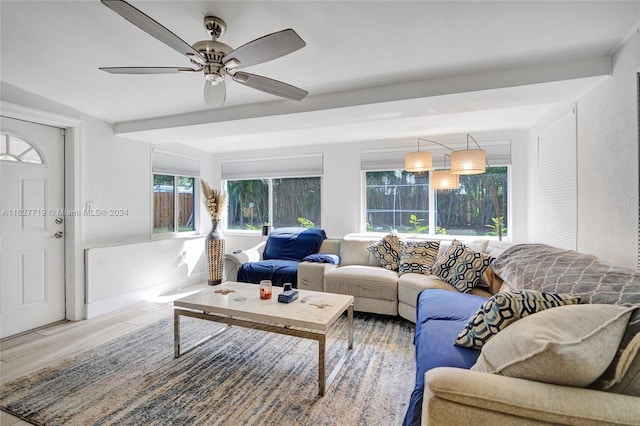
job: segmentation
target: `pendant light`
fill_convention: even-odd
[[[435,190],[454,190],[459,188],[459,175],[455,174],[449,169],[442,170],[436,170],[432,171],[431,176],[430,183],[431,187]],[[444,154],[444,164],[446,169],[446,158],[449,154]]]
[[[428,171],[432,169],[432,156],[431,152],[425,151],[420,151],[420,139],[418,139],[418,151],[414,152],[410,152],[405,155],[405,170],[412,172],[423,172]]]
[[[486,151],[478,147],[478,149],[469,149],[469,137],[477,144],[477,142],[467,133],[467,149],[452,152],[451,157],[451,173],[458,175],[464,175],[481,174],[486,172]]]

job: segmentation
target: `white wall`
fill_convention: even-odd
[[[637,73],[640,69],[640,33],[636,31],[613,56],[613,77],[577,101],[578,120],[578,251],[590,253],[627,267],[638,269],[638,213],[639,209],[638,190],[638,103]]]
[[[77,203],[82,213],[88,202],[94,203],[94,209],[124,209],[128,214],[121,216],[96,216],[80,215],[80,235],[74,235],[81,250],[98,247],[111,247],[109,256],[100,270],[101,277],[88,276],[87,285],[98,286],[90,288],[90,294],[101,295],[99,311],[103,312],[120,307],[122,301],[134,302],[143,296],[170,288],[176,288],[196,277],[202,278],[205,261],[197,261],[204,257],[204,244],[168,243],[158,240],[151,242],[152,200],[151,145],[115,136],[111,124],[2,82],[0,88],[0,99],[4,102],[40,111],[77,119],[81,122],[82,133],[79,146],[80,192]],[[211,166],[213,158],[210,154],[173,144],[165,144],[171,150],[188,154],[202,159],[201,175],[206,179],[212,180]],[[140,280],[136,280],[142,269],[163,270],[175,264],[179,274],[167,273],[164,277],[156,275],[154,280],[146,280],[142,285],[147,291],[142,292]],[[134,262],[125,268],[126,261],[131,261],[131,244],[145,242],[144,262]],[[80,274],[83,278],[74,284],[72,291],[78,294],[77,300],[86,300],[84,274]],[[202,209],[199,221],[201,232],[206,235],[210,228],[210,220]],[[186,275],[182,274],[186,247],[193,266],[189,268]],[[67,314],[70,319],[79,319],[86,315],[87,306],[81,306],[81,313]],[[164,256],[151,256],[157,246],[165,248]],[[76,260],[79,267],[85,268],[84,258],[80,255]],[[117,277],[119,283],[113,283],[110,277]]]
[[[362,232],[363,194],[362,174],[360,170],[361,151],[365,149],[402,148],[415,146],[416,138],[410,139],[344,143],[294,148],[251,151],[251,157],[273,157],[322,152],[324,156],[324,164],[322,218],[322,227],[329,237],[339,238],[348,233]],[[511,139],[512,143],[511,207],[509,228],[511,240],[515,242],[526,242],[528,237],[527,228],[529,210],[527,192],[528,164],[527,151],[528,133],[525,129],[495,132],[480,132],[472,134],[478,141],[496,139]],[[226,252],[250,247],[259,242],[261,237],[243,235],[229,231],[226,235]],[[214,160],[215,186],[220,188],[221,182],[220,165],[222,161],[246,157],[247,153],[235,152],[216,155]],[[431,138],[443,143],[462,142],[466,141],[466,135],[446,135]],[[427,139],[429,135],[419,135]]]
[[[535,228],[535,197],[536,149],[537,137],[546,126],[575,106],[576,110],[577,144],[577,251],[592,254],[612,263],[634,269],[639,269],[639,254],[638,249],[639,179],[637,73],[640,69],[640,34],[636,31],[618,50],[612,58],[612,77],[576,100],[575,104],[559,105],[536,124],[529,132],[529,215],[532,219],[528,228],[529,240],[533,236]]]

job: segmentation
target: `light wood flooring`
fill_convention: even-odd
[[[58,323],[12,337],[0,340],[0,382],[6,382],[34,371],[68,356],[90,348],[164,318],[173,315],[173,300],[203,289],[208,286],[204,283],[195,286],[191,286],[167,295],[158,297],[88,320]],[[20,419],[0,411],[0,426],[29,425]]]

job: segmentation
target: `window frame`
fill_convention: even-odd
[[[425,237],[436,238],[450,237],[464,239],[469,239],[470,235],[458,234],[440,234],[436,233],[436,219],[437,201],[436,190],[431,187],[431,171],[429,171],[429,192],[428,196],[429,202],[429,224],[429,232],[417,234]],[[385,169],[379,169],[361,170],[361,204],[360,215],[361,213],[360,228],[361,232],[372,235],[376,234],[380,234],[380,231],[367,231],[367,173],[372,172],[394,172],[402,169],[383,168]],[[508,232],[501,238],[505,241],[511,241],[513,237],[512,232],[512,213],[513,209],[512,200],[512,169],[510,164],[491,164],[490,168],[505,167],[507,171],[507,189],[506,212],[501,212],[508,220],[502,225],[507,227]],[[498,239],[498,236],[484,235],[477,235],[476,238],[491,239]]]
[[[253,177],[230,179],[223,179],[221,185],[228,194],[227,186],[229,181],[254,180],[268,180],[268,207],[269,211],[268,220],[269,225],[272,226],[273,222],[274,205],[273,200],[274,195],[273,186],[273,180],[282,179],[318,178],[320,183],[320,219],[321,225],[324,221],[324,185],[323,174],[319,175],[282,176],[257,177]],[[231,235],[262,235],[262,229],[255,230],[234,228],[228,228],[229,219],[228,215],[226,215],[223,226],[224,233]]]
[[[150,214],[151,218],[150,229],[151,239],[175,238],[192,237],[200,234],[200,190],[198,189],[200,185],[200,176],[190,176],[192,175],[166,172],[151,172],[151,210]],[[173,176],[173,200],[174,204],[173,221],[174,230],[169,232],[155,233],[154,230],[155,214],[154,197],[155,175],[168,176]],[[193,216],[194,230],[178,232],[178,205],[179,201],[178,180],[179,177],[184,177],[193,179]]]

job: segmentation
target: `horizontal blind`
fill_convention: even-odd
[[[367,171],[374,170],[399,170],[404,169],[404,158],[407,153],[417,151],[417,144],[412,147],[393,148],[365,150],[361,151],[361,170]],[[479,141],[480,147],[486,151],[487,157],[487,161],[490,166],[503,166],[511,164],[511,140],[493,140],[489,141]],[[432,153],[433,165],[436,168],[444,168],[444,154],[450,155],[452,151],[432,143],[426,142],[420,142],[420,151],[428,151]],[[450,144],[444,144],[454,150],[466,149],[466,142],[462,143]],[[470,143],[469,148],[477,148],[476,144]],[[447,166],[450,166],[450,158],[447,158]]]
[[[154,174],[179,175],[179,176],[200,177],[200,172],[201,162],[199,158],[192,157],[177,153],[154,148],[152,152],[152,169]]]
[[[313,154],[267,158],[228,160],[221,161],[221,173],[222,179],[228,180],[233,179],[247,179],[266,178],[289,177],[322,176],[323,172],[323,153],[315,153]]]
[[[574,109],[561,117],[541,132],[538,138],[538,147],[536,189],[536,205],[535,242],[571,250],[576,250],[577,244],[577,147],[576,118]]]

